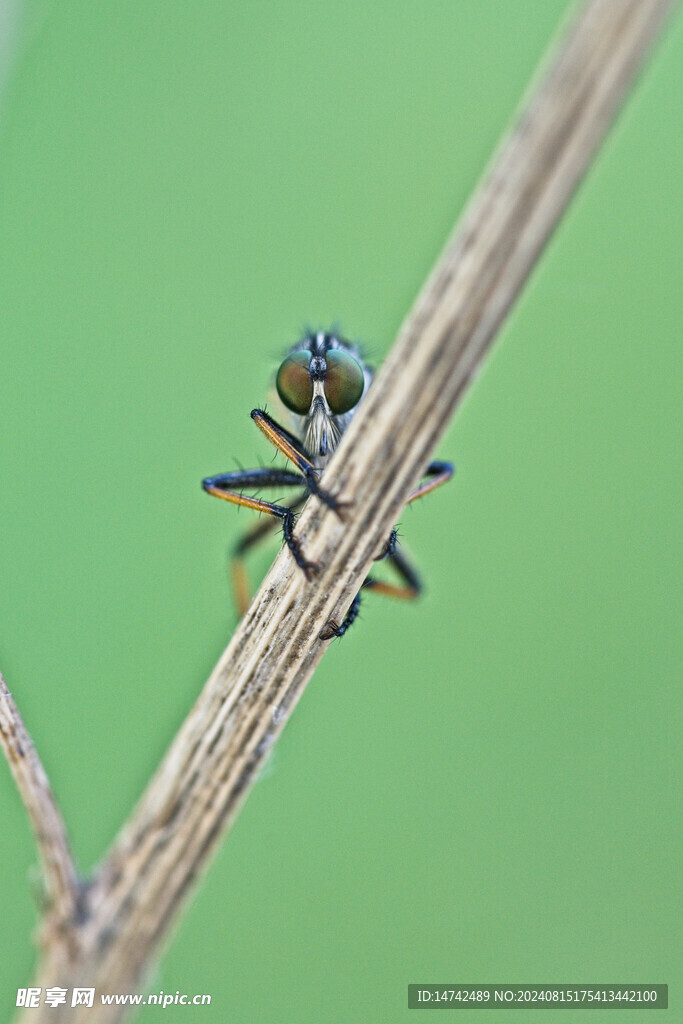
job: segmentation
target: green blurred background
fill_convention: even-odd
[[[265,400],[280,353],[308,326],[338,325],[380,362],[566,9],[564,0],[315,4],[66,1],[7,5],[0,114],[1,504],[0,664],[47,766],[84,870],[97,862],[126,816],[235,627],[225,552],[253,518],[201,493],[201,477],[271,458],[248,413]],[[671,1004],[680,1006],[680,938],[676,862],[680,575],[680,247],[682,31],[679,21],[660,47],[502,334],[498,348],[437,453],[458,463],[455,482],[404,512],[401,532],[428,585],[418,606],[366,599],[358,626],[329,651],[150,983],[151,988],[212,994],[212,1008],[168,1008],[164,1021],[392,1022],[406,1020],[408,982],[669,982]],[[1,861],[0,1020],[10,1020],[17,987],[30,981],[35,911],[29,884],[35,849],[9,773],[0,767]],[[255,583],[278,549],[275,542],[249,563]]]

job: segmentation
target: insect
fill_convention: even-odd
[[[363,361],[358,348],[334,333],[316,332],[307,335],[288,352],[278,370],[275,383],[279,397],[291,414],[292,430],[286,430],[263,409],[252,409],[251,417],[273,445],[290,461],[297,470],[262,468],[224,473],[204,479],[201,484],[206,492],[224,500],[265,513],[269,518],[258,523],[243,536],[234,549],[232,560],[232,578],[238,612],[244,614],[250,602],[244,558],[249,549],[281,522],[285,542],[296,562],[309,580],[319,567],[307,560],[293,532],[296,513],[311,494],[341,516],[344,505],[319,485],[319,478],[372,382],[372,371]],[[388,559],[401,579],[401,585],[391,585],[368,575],[342,622],[329,621],[319,636],[324,640],[343,636],[358,615],[362,590],[366,589],[397,598],[416,598],[422,589],[419,577],[398,548],[397,534],[394,528],[377,560]],[[423,480],[408,498],[410,502],[425,495],[450,479],[454,471],[451,463],[438,461],[428,464]],[[244,489],[296,487],[300,490],[289,504],[277,504],[246,495]]]

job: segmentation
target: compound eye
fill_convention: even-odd
[[[313,386],[309,371],[311,356],[308,351],[298,351],[293,353],[284,360],[279,369],[276,378],[276,387],[279,395],[286,407],[297,414],[304,415],[309,411],[313,396]]]
[[[333,413],[339,415],[347,412],[359,402],[364,390],[364,376],[362,368],[356,360],[346,352],[331,349],[325,356],[327,368],[325,379],[325,390],[327,401]]]

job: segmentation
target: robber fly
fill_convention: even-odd
[[[309,580],[318,567],[307,559],[293,533],[295,514],[311,494],[341,516],[343,505],[331,494],[319,486],[319,478],[372,382],[372,370],[363,362],[358,348],[333,333],[318,332],[309,334],[289,351],[278,370],[275,383],[280,398],[291,414],[291,430],[285,429],[262,409],[252,409],[251,417],[273,445],[293,464],[297,471],[273,468],[262,468],[225,473],[204,479],[201,486],[211,495],[267,514],[269,518],[257,524],[235,546],[232,562],[232,577],[238,611],[243,615],[249,603],[249,591],[244,561],[245,553],[280,521],[285,541],[296,563]],[[361,586],[392,597],[416,598],[421,589],[419,577],[399,550],[395,528],[377,560],[388,559],[401,578],[401,585],[391,585],[369,576]],[[409,503],[437,488],[453,475],[453,465],[447,462],[431,462],[425,472],[425,478],[407,499]],[[261,489],[267,487],[293,487],[301,490],[289,504],[277,504],[244,494],[244,489]],[[359,590],[341,624],[330,620],[319,636],[324,640],[343,636],[358,615],[361,595]]]

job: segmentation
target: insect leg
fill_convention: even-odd
[[[300,547],[293,535],[294,515],[292,508],[269,502],[262,499],[248,496],[231,488],[274,486],[301,486],[302,480],[298,474],[278,469],[257,469],[228,473],[204,479],[201,485],[209,494],[238,505],[251,508],[282,520],[283,533],[285,541],[295,560],[308,579],[318,568],[316,564],[305,560]]]
[[[288,486],[303,486],[301,476],[290,471],[273,468],[259,468],[250,470],[239,470],[222,474],[207,478],[202,481],[202,486],[207,492],[219,497],[225,497],[225,493],[217,492],[229,492],[235,488],[254,488]]]
[[[408,498],[406,504],[408,504],[417,499],[436,489],[451,478],[455,471],[455,467],[451,462],[433,461],[426,468],[424,475],[427,479],[418,485]]]
[[[229,570],[233,588],[236,609],[240,618],[245,614],[250,602],[250,589],[246,570],[245,557],[248,551],[275,529],[277,522],[276,518],[267,518],[258,523],[243,535],[234,547],[231,554]],[[289,506],[294,513],[303,505],[308,495],[306,491],[303,495]]]
[[[332,619],[328,621],[319,635],[320,639],[325,640],[343,636],[356,619],[360,608],[362,590],[367,589],[386,596],[402,599],[415,599],[420,594],[422,587],[419,577],[408,561],[398,549],[396,530],[393,529],[385,548],[374,561],[388,559],[404,582],[402,586],[392,585],[368,576],[362,585],[361,589],[355,596],[341,624]]]
[[[343,636],[356,619],[359,611],[361,600],[361,591],[358,591],[350,605],[345,617],[340,625],[333,618],[328,621],[319,634],[319,638],[324,641]]]
[[[384,550],[376,560],[389,559],[403,581],[403,585],[399,586],[387,583],[368,576],[362,587],[390,597],[409,600],[417,598],[423,589],[419,576],[402,553],[398,549],[396,529],[393,529]],[[408,499],[407,504],[431,492],[449,480],[456,470],[451,462],[433,461],[428,466],[425,472],[426,479],[412,492]]]
[[[403,586],[389,584],[371,577],[366,578],[363,587],[388,596],[401,599],[415,599],[421,593],[422,585],[419,576],[402,553],[398,549],[396,528],[392,530],[383,552],[375,560],[389,559],[403,581]],[[455,470],[453,464],[449,462],[434,461],[429,464],[425,472],[426,479],[409,495],[407,504],[431,492],[449,480],[453,475]]]
[[[345,506],[332,495],[321,488],[318,483],[318,470],[313,463],[310,456],[298,440],[283,428],[263,410],[255,409],[251,413],[252,419],[271,442],[280,451],[297,467],[304,477],[309,491],[342,518],[341,512]]]

